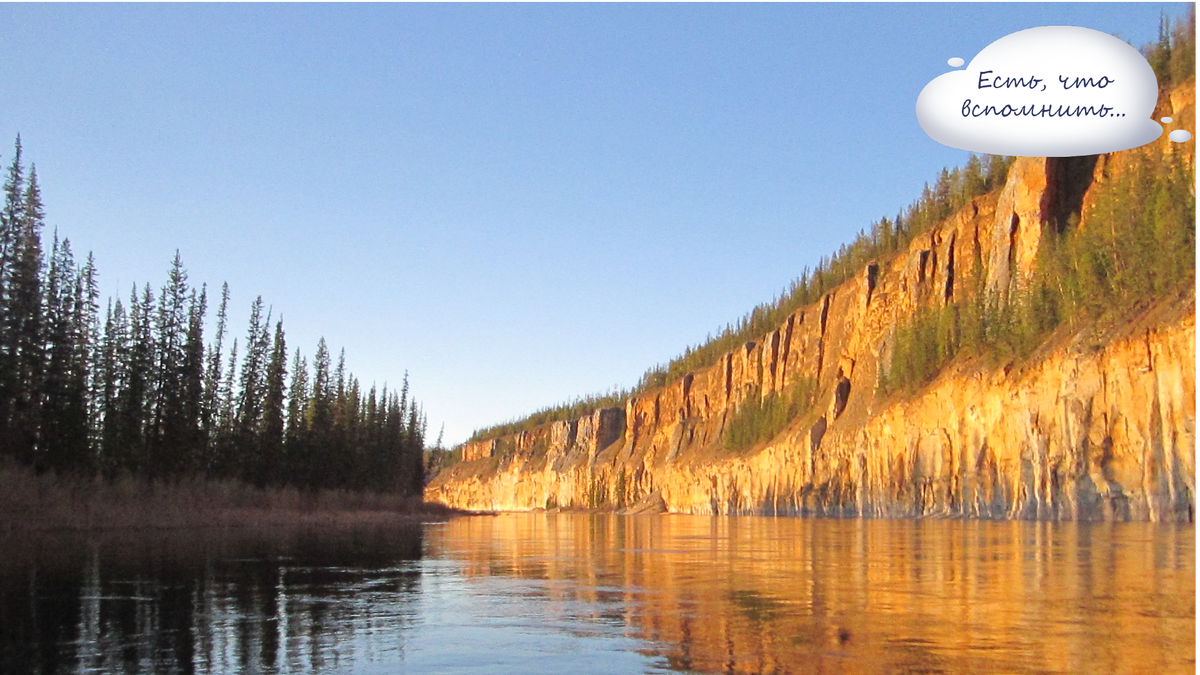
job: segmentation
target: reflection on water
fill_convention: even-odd
[[[478,577],[505,575],[544,580],[547,602],[582,599],[598,609],[612,607],[631,635],[645,640],[674,667],[702,672],[771,673],[1139,673],[1194,672],[1195,647],[1194,528],[1144,524],[1094,525],[1061,523],[821,520],[668,516],[634,518],[557,515],[462,519],[431,532],[427,547],[437,555],[470,561],[464,573]]]
[[[206,533],[131,533],[90,541],[68,536],[42,536],[30,539],[0,539],[0,673],[125,672],[325,672],[340,662],[376,657],[402,645],[397,641],[343,640],[346,636],[401,632],[410,618],[421,549],[420,526],[379,530]]]
[[[1195,671],[1194,530],[1191,526],[935,521],[879,521],[561,514],[506,514],[417,527],[208,535],[129,535],[92,540],[57,537],[0,538],[0,673],[148,672],[215,673],[637,673],[675,671],[730,673],[1181,673]]]

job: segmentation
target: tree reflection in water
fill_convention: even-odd
[[[0,562],[0,671],[7,674],[81,672],[225,673],[326,672],[337,662],[380,656],[355,650],[403,650],[403,635],[419,575],[421,528],[415,525],[404,527],[269,531],[129,532],[88,539],[75,535],[8,536]],[[390,640],[356,640],[356,635],[385,630]]]
[[[897,673],[1191,673],[1195,666],[1195,542],[1191,525],[835,520],[534,513],[455,518],[444,524],[319,530],[175,532],[0,537],[0,674],[65,673],[530,673]]]

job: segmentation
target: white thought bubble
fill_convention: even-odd
[[[1092,29],[1069,26],[1048,26],[1024,30],[1005,36],[983,49],[964,70],[951,71],[934,79],[921,91],[916,104],[917,121],[929,136],[943,145],[975,152],[1000,155],[1061,157],[1097,154],[1133,148],[1156,140],[1164,130],[1152,117],[1157,98],[1157,80],[1151,67],[1138,51],[1120,39]]]

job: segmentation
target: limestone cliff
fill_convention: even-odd
[[[468,509],[590,508],[695,513],[872,516],[957,516],[994,518],[1192,520],[1195,494],[1195,294],[1161,301],[1116,325],[1058,334],[1029,359],[995,365],[985,360],[958,360],[916,394],[883,397],[876,386],[893,347],[896,327],[919,308],[952,302],[972,286],[1002,299],[1030,282],[1044,229],[1085,214],[1095,188],[1122,170],[1125,152],[1095,158],[1018,158],[1002,190],[974,199],[966,208],[912,241],[907,251],[865,266],[855,277],[790,316],[772,332],[661,389],[639,393],[620,407],[463,447],[462,462],[436,475],[426,489],[426,499]],[[818,405],[792,422],[781,434],[745,454],[722,449],[724,430],[749,397],[783,392],[802,380],[816,383]],[[1163,98],[1158,111],[1194,126],[1194,84]],[[1194,160],[1192,144],[1173,145],[1164,136],[1157,150]]]

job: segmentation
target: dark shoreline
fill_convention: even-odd
[[[472,513],[424,501],[417,497],[392,494],[333,490],[305,491],[288,487],[258,487],[234,480],[189,479],[166,482],[124,477],[113,479],[91,478],[74,475],[37,474],[28,468],[7,464],[0,465],[0,535],[39,532],[85,532],[115,530],[191,530],[380,525],[443,521],[454,516]]]

